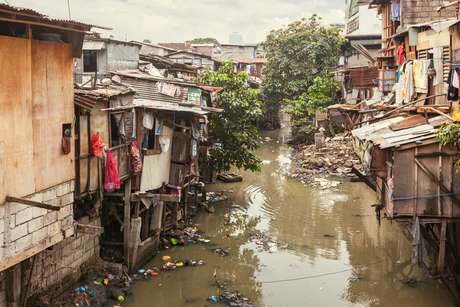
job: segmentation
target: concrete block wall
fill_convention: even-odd
[[[441,0],[402,0],[401,3],[402,23],[403,27],[412,24],[418,24],[420,23],[438,20],[441,18],[447,18],[456,17],[456,8],[454,7],[442,10],[438,13],[437,8],[443,5],[445,1]]]
[[[7,203],[0,207],[0,261],[3,261],[26,252],[35,247],[40,246],[45,248],[53,245],[63,240],[67,237],[73,235],[73,212],[74,190],[74,181],[70,181],[61,184],[54,187],[26,197],[26,199],[41,202],[60,207],[60,211],[53,211],[24,205],[17,203]]]
[[[78,228],[76,232],[70,237],[55,245],[52,249],[46,250],[36,256],[32,277],[30,291],[30,295],[37,294],[55,288],[65,287],[72,283],[77,281],[81,276],[86,266],[99,260],[100,245],[99,241],[100,233],[98,230],[87,228]],[[77,223],[101,227],[101,222],[99,218],[95,219],[90,222],[88,218],[84,218]]]

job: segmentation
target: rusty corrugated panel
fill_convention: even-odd
[[[365,88],[374,87],[376,86],[376,82],[378,79],[379,72],[377,67],[360,67],[358,68],[351,68],[348,70],[351,81],[351,87],[354,88]]]
[[[97,102],[97,100],[85,97],[86,96],[78,95],[76,94],[74,97],[74,101],[75,105],[77,105],[85,109],[86,109],[90,110],[94,108]]]
[[[127,85],[133,88],[136,92],[135,97],[137,98],[150,100],[164,102],[181,103],[187,101],[188,88],[180,86],[180,94],[174,97],[162,94],[159,91],[156,84],[158,81],[139,79],[120,75],[122,82]]]

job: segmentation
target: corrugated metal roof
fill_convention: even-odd
[[[111,28],[89,24],[73,20],[69,20],[54,18],[48,16],[31,9],[13,6],[4,3],[0,3],[0,13],[5,14],[15,14],[15,20],[22,21],[29,21],[33,22],[34,20],[30,18],[38,19],[39,22],[52,25],[71,28],[76,27],[83,28],[84,31],[89,31],[92,27],[97,28],[111,30]],[[14,20],[11,21],[14,22]]]
[[[180,87],[179,93],[174,97],[162,94],[161,94],[156,85],[156,83],[164,81],[155,78],[149,79],[132,77],[124,75],[119,75],[123,83],[133,88],[136,92],[135,97],[141,99],[147,99],[157,101],[180,103],[187,101],[188,89],[185,87]]]
[[[146,99],[134,99],[133,106],[123,106],[111,108],[103,109],[103,111],[116,111],[129,109],[136,108],[143,108],[148,109],[165,111],[172,112],[191,113],[204,116],[210,113],[210,111],[203,110],[198,107],[194,107],[182,106],[176,103],[172,103],[159,101],[155,101]]]
[[[134,91],[127,86],[119,85],[110,85],[110,86],[102,88],[88,89],[84,89],[78,88],[74,90],[74,102],[75,104],[87,109],[91,109],[95,107],[97,101],[109,99],[112,97],[114,97],[134,93]]]
[[[436,127],[450,120],[443,116],[438,116],[429,120],[427,124],[422,125],[406,129],[395,131],[391,130],[390,126],[394,124],[399,123],[406,119],[406,117],[397,117],[385,120],[363,127],[353,130],[351,135],[363,142],[370,142],[382,149],[386,149],[408,144],[415,143],[425,140],[431,139],[436,137]]]

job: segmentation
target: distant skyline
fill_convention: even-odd
[[[236,32],[241,33],[245,43],[261,42],[271,30],[280,27],[303,17],[308,17],[315,13],[322,17],[325,24],[334,23],[344,23],[345,13],[345,0],[286,0],[282,1],[268,0],[196,0],[192,1],[178,0],[70,0],[72,19],[84,22],[113,28],[110,34],[114,35],[117,39],[140,40],[148,39],[154,42],[166,41],[171,42],[182,42],[199,37],[214,37],[221,42],[227,43],[231,33]],[[68,19],[67,0],[8,0],[9,4],[33,9],[56,18]]]

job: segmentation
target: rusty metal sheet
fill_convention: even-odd
[[[427,123],[427,122],[424,116],[420,115],[415,115],[409,117],[398,123],[394,124],[390,126],[391,130],[395,131],[402,130],[419,126]]]

